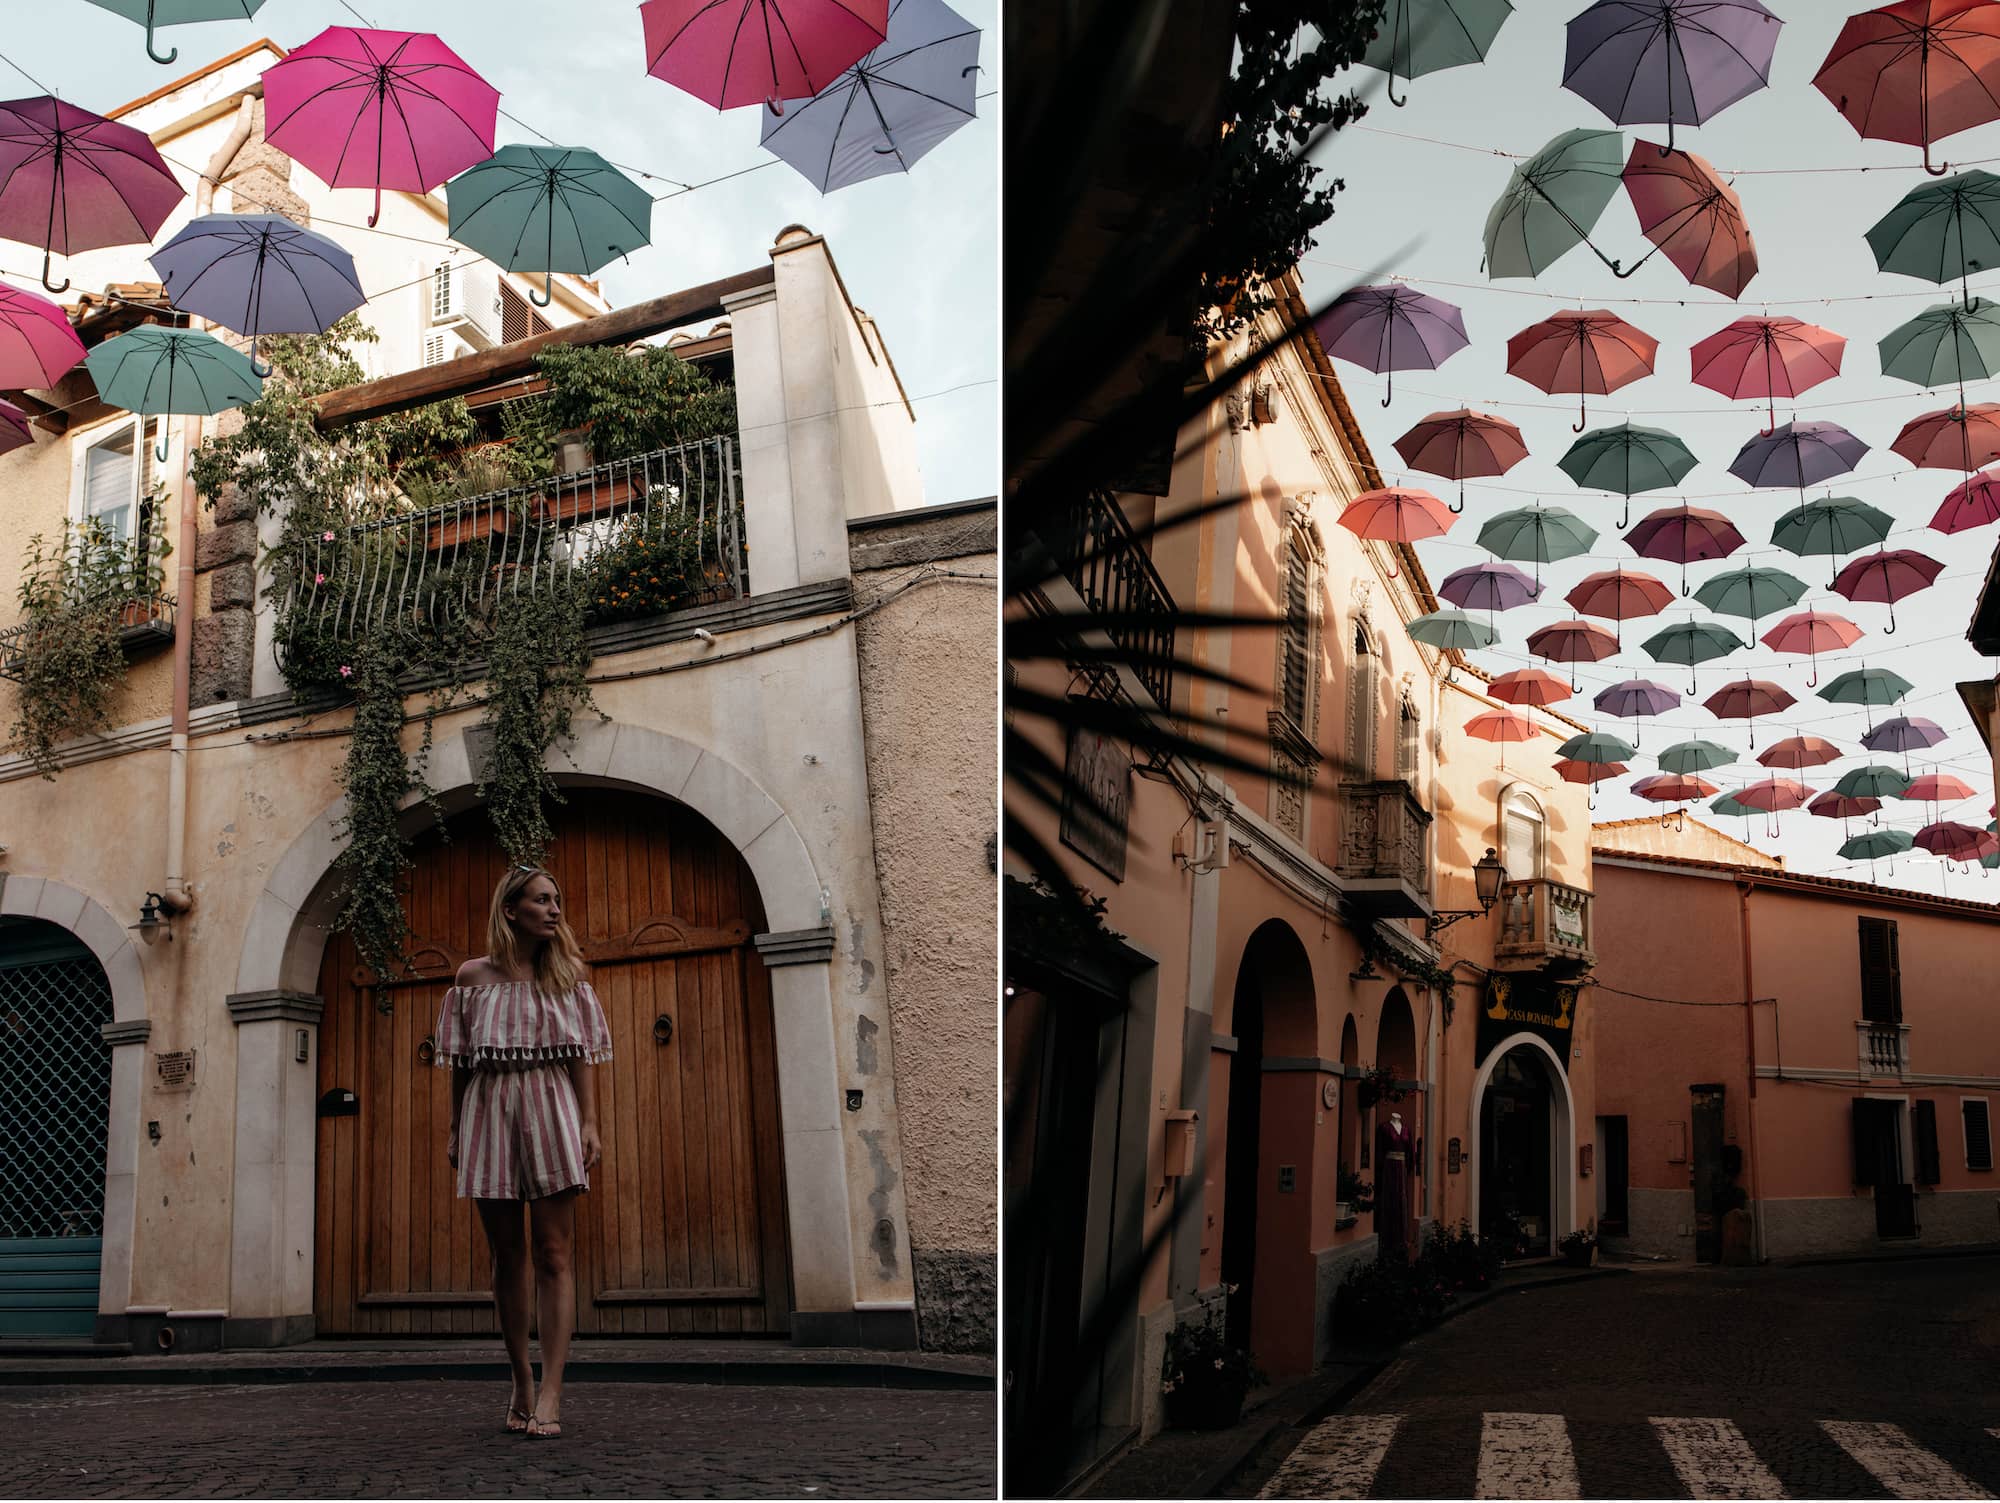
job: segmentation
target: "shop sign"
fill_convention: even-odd
[[[1567,1071],[1571,1055],[1571,1041],[1579,988],[1575,982],[1557,981],[1540,972],[1494,973],[1489,976],[1486,997],[1479,1017],[1476,1042],[1477,1061],[1483,1063],[1491,1050],[1505,1039],[1525,1031],[1544,1039]]]
[[[1548,942],[1577,948],[1587,948],[1584,917],[1584,898],[1579,894],[1569,894],[1553,886],[1545,889],[1548,906]]]
[[[1122,881],[1125,873],[1129,823],[1131,754],[1125,743],[1081,725],[1072,727],[1068,741],[1059,839],[1112,878]]]

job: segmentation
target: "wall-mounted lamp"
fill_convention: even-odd
[[[1489,847],[1482,858],[1473,865],[1475,890],[1480,906],[1475,909],[1436,912],[1426,919],[1425,938],[1429,940],[1461,918],[1487,914],[1497,900],[1506,874],[1494,848]]]
[[[165,900],[157,892],[148,892],[142,907],[139,923],[129,927],[137,932],[143,943],[151,946],[163,932],[168,939],[172,939],[171,925],[162,912]]]

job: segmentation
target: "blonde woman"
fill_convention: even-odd
[[[542,867],[515,866],[499,881],[490,904],[486,956],[465,962],[443,1000],[436,1028],[436,1065],[452,1067],[452,1125],[446,1155],[456,1170],[456,1194],[474,1199],[492,1253],[495,1302],[512,1370],[513,1389],[504,1425],[507,1432],[559,1437],[564,1365],[574,1320],[574,1201],[602,1156],[591,1067],[612,1058],[609,1025],[586,976],[580,946],[563,918],[558,884]],[[543,1377],[537,1394],[530,1362],[530,1313],[538,1314]],[[524,1235],[523,1200],[531,1230]]]

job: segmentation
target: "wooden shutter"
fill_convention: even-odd
[[[1857,1098],[1852,1104],[1851,1122],[1853,1169],[1853,1183],[1862,1186],[1873,1186],[1876,1182],[1876,1160],[1871,1119],[1871,1102]]]
[[[1921,1098],[1912,1104],[1912,1116],[1915,1157],[1915,1180],[1917,1184],[1935,1186],[1940,1180],[1940,1161],[1934,1101]]]
[[[1311,669],[1310,640],[1309,563],[1295,539],[1286,552],[1285,601],[1285,622],[1283,648],[1282,708],[1295,727],[1306,730],[1308,699],[1308,675]]]
[[[1989,1170],[1993,1168],[1992,1145],[1988,1102],[1982,1098],[1961,1098],[1961,1104],[1968,1169]]]
[[[1898,934],[1896,921],[1865,917],[1858,919],[1861,970],[1862,1014],[1865,1021],[1888,1024],[1901,1022],[1901,1010]]]

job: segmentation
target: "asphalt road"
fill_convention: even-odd
[[[1818,1267],[1651,1271],[1504,1296],[1424,1334],[1339,1411],[1279,1432],[1230,1483],[1231,1495],[1287,1497],[1936,1497],[2000,1495],[2000,1258],[1976,1257]]]

